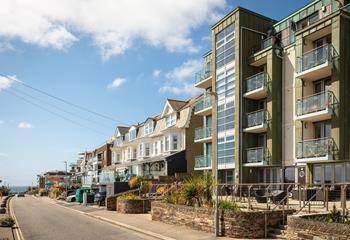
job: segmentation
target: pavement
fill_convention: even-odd
[[[89,217],[71,209],[63,207],[48,198],[38,198],[26,195],[28,196],[21,198],[14,197],[11,201],[11,205],[15,216],[24,239],[27,240],[68,240],[72,239],[77,240],[112,240],[119,239],[146,240],[155,239],[154,237],[122,227],[107,223],[95,218]]]
[[[0,240],[11,240],[15,239],[13,237],[12,229],[10,228],[0,227]],[[4,217],[8,217],[8,213],[4,214],[0,214],[0,219]],[[1,203],[2,199],[0,196],[0,201]]]
[[[147,235],[151,236],[155,239],[174,240],[187,240],[191,239],[195,240],[199,239],[204,240],[211,240],[218,239],[223,240],[234,239],[225,237],[216,238],[213,233],[205,233],[207,232],[193,230],[189,228],[181,226],[177,226],[151,220],[151,214],[124,214],[118,213],[114,211],[108,211],[104,208],[100,208],[93,206],[85,206],[75,203],[67,203],[62,201],[58,201],[47,198],[42,198],[41,201],[49,202],[82,214],[97,219],[137,232],[143,233]]]

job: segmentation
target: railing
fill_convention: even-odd
[[[262,40],[261,44],[261,48],[262,50],[273,45],[273,37],[269,37],[267,38]]]
[[[259,73],[254,75],[246,79],[246,93],[257,89],[266,86],[267,80],[267,75],[265,72],[261,72]]]
[[[346,5],[343,9],[345,11],[349,13],[350,13],[350,4]]]
[[[211,156],[209,155],[204,155],[200,156],[196,156],[195,159],[195,168],[206,168],[211,167]]]
[[[204,95],[203,99],[198,102],[195,106],[195,112],[198,112],[204,109],[208,108],[212,106],[212,102],[211,97],[210,95]]]
[[[293,33],[289,33],[291,34],[281,39],[281,43],[282,47],[285,47],[295,42],[295,34]]]
[[[307,158],[311,158],[324,157],[330,154],[332,154],[333,150],[334,143],[332,138],[328,137],[327,138],[323,138],[307,140],[302,141],[297,143],[296,156],[299,159]]]
[[[201,71],[196,73],[195,76],[195,84],[196,84],[203,81],[208,78],[212,75],[211,68],[211,64],[210,67],[207,68],[202,70]]]
[[[301,57],[297,57],[297,72],[300,73],[304,71],[308,70],[323,64],[327,62],[327,61],[331,61],[334,54],[334,49],[332,45],[330,44],[326,44],[322,46],[321,46],[303,54]]]
[[[246,128],[254,127],[260,125],[261,125],[267,122],[267,111],[263,110],[257,110],[259,111],[252,112],[247,114],[246,117]]]
[[[265,154],[266,156],[266,148],[264,147],[257,147],[255,148],[250,148],[246,149],[246,163],[257,163],[262,162],[266,159]]]
[[[297,107],[296,105],[297,116],[299,116],[316,112],[324,110],[332,106],[333,102],[333,93],[330,91],[326,91],[319,93],[306,97],[297,100]]]
[[[195,129],[195,140],[199,140],[211,137],[212,135],[211,128],[207,127],[205,128],[199,128]]]

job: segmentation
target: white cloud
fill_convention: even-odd
[[[108,88],[112,89],[113,88],[117,88],[124,84],[126,81],[126,79],[124,78],[117,78],[113,80],[111,84],[108,85]]]
[[[11,76],[0,76],[0,91],[11,87],[11,86],[15,81],[19,81],[15,75]]]
[[[9,155],[6,153],[0,152],[0,157],[7,157]]]
[[[102,57],[107,59],[115,55],[121,54],[129,48],[133,46],[136,41],[143,40],[147,45],[164,47],[171,52],[197,52],[198,48],[194,43],[191,37],[191,31],[206,22],[211,22],[219,16],[226,5],[226,0],[179,0],[175,1],[169,0],[151,0],[147,1],[141,0],[106,0],[102,1],[96,0],[44,0],[3,0],[0,4],[0,38],[10,41],[18,39],[26,43],[63,50],[79,40],[83,36],[89,36],[100,50]]]
[[[29,123],[25,122],[21,122],[18,124],[18,128],[24,129],[28,129],[33,128],[33,125]]]
[[[160,76],[161,72],[161,70],[157,69],[156,68],[153,72],[153,77],[154,77],[156,78]]]
[[[202,66],[202,60],[188,60],[178,67],[176,67],[171,71],[165,74],[166,80],[163,86],[158,90],[162,93],[168,93],[166,92],[172,93],[178,95],[182,94],[191,95],[197,94],[199,91],[199,89],[194,87],[194,81],[196,73],[201,70]]]

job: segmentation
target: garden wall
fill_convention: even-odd
[[[316,220],[316,218],[324,216],[329,214],[316,214],[300,215],[288,216],[288,227],[287,234],[290,238],[303,239],[315,239],[316,236],[320,239],[328,239],[341,240],[350,239],[350,225],[348,224],[334,223],[330,223]],[[315,220],[311,219],[315,218]]]
[[[151,210],[151,207],[150,200],[145,199],[141,200],[130,200],[119,198],[117,200],[117,204],[116,208],[117,212],[122,213],[146,213]]]
[[[270,228],[279,225],[283,218],[283,214],[282,211],[268,211],[264,212],[260,211],[250,212],[235,212],[227,210],[220,212],[220,221],[221,235],[236,238],[265,238],[265,213],[266,217],[267,228]],[[152,220],[159,221],[170,224],[187,226],[193,229],[209,232],[214,232],[214,209],[210,208],[202,208],[156,202],[152,202]],[[287,215],[292,213],[291,209],[285,212],[285,221]]]

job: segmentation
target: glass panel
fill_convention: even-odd
[[[323,183],[328,184],[334,183],[333,182],[333,165],[325,165],[325,182]]]
[[[319,165],[315,165],[313,171],[313,183],[316,184],[322,184],[323,182],[323,167]]]
[[[334,179],[334,183],[342,183],[344,182],[344,178],[343,165],[341,164],[335,164],[335,170]]]
[[[287,167],[285,170],[284,182],[287,183],[295,183],[295,168],[293,167]]]

